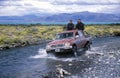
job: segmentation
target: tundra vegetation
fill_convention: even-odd
[[[22,26],[16,25],[18,26],[13,26],[5,25],[7,26],[1,25],[0,28],[0,47],[1,51],[3,49],[10,49],[8,48],[23,46],[33,44],[39,44],[47,40],[49,40],[53,38],[54,38],[55,34],[56,34],[65,30],[65,26],[56,26],[58,25],[50,26],[52,25],[46,26],[37,25],[29,26]],[[98,37],[111,36],[120,36],[120,25],[86,25],[85,27],[85,31],[90,35],[94,37]]]

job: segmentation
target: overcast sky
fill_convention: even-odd
[[[50,14],[67,13],[79,12],[86,11],[92,12],[103,13],[115,13],[120,14],[120,0],[0,0],[0,16],[20,16],[32,14],[38,15],[41,14]]]

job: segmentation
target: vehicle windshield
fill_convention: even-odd
[[[61,39],[72,38],[73,36],[73,32],[68,32],[70,33],[64,33],[58,34],[56,35],[56,39]]]

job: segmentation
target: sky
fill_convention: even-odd
[[[0,16],[21,16],[34,14],[35,15],[46,15],[51,14],[68,13],[81,12],[86,11],[98,13],[107,13],[116,14],[120,14],[120,0],[0,0]]]

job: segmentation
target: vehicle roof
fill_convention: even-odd
[[[79,30],[68,30],[66,31],[60,32],[59,34],[63,33],[67,33],[72,32],[74,33],[78,31]]]

